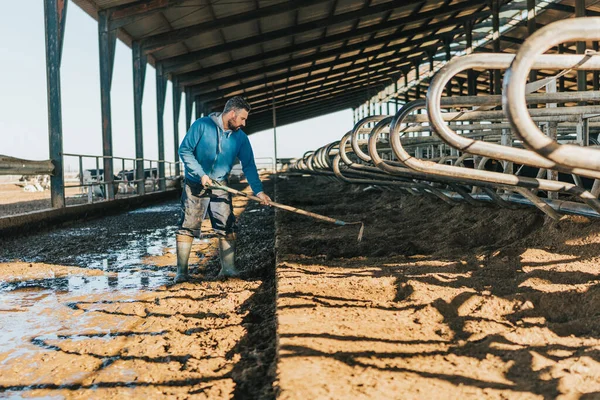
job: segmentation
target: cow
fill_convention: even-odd
[[[19,180],[18,186],[24,187],[23,190],[29,192],[42,192],[46,190],[50,189],[50,175],[22,175]]]

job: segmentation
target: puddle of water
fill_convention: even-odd
[[[90,339],[89,332],[96,339],[114,340],[110,330],[120,329],[120,324],[130,324],[127,318],[111,320],[103,314],[92,311],[106,307],[105,303],[137,301],[144,292],[156,289],[172,282],[175,267],[148,265],[147,257],[157,257],[175,253],[175,226],[170,226],[147,232],[122,232],[126,245],[108,252],[75,254],[69,257],[69,262],[84,268],[92,268],[104,271],[104,275],[92,276],[76,274],[58,277],[49,272],[36,279],[6,282],[0,281],[0,372],[14,370],[14,365],[27,365],[27,373],[23,373],[22,381],[29,385],[44,382],[47,377],[37,371],[37,363],[44,363],[44,353],[57,351],[51,347],[67,339],[72,342],[84,342]],[[77,228],[50,232],[49,236],[58,244],[74,237],[90,236],[97,237],[107,232],[100,228]],[[174,204],[131,211],[131,213],[179,212],[179,205]],[[28,392],[24,389],[1,393],[0,398],[6,397],[19,399]],[[77,307],[82,301],[88,305],[82,309]],[[79,372],[74,372],[68,380],[74,379]],[[209,243],[210,238],[203,238],[200,242]],[[45,398],[63,398],[53,396]]]
[[[175,204],[171,204],[154,206],[143,208],[136,209],[128,212],[128,214],[154,213],[163,212],[179,212],[180,210],[180,206],[181,205],[173,203]]]
[[[92,276],[72,275],[65,277],[20,281],[4,282],[0,284],[0,311],[6,311],[9,303],[4,301],[4,296],[9,295],[13,295],[22,297],[22,301],[27,302],[33,293],[37,293],[47,289],[60,293],[69,293],[77,295],[89,293],[95,293],[108,292],[117,290],[120,291],[129,289],[138,291],[141,290],[154,289],[170,282],[172,278],[167,269],[155,271],[124,271],[98,276]],[[39,294],[40,299],[46,296],[42,294]]]
[[[141,234],[137,232],[132,232],[131,235],[136,237],[136,239],[128,241],[125,248],[118,249],[100,254],[86,254],[77,256],[76,261],[79,265],[91,268],[102,269],[106,271],[116,271],[147,266],[143,259],[144,257],[161,256],[166,253],[175,254],[175,233],[176,227],[172,226],[159,229],[147,234]]]
[[[4,394],[5,395],[0,396],[2,398],[6,398],[12,400],[20,400],[31,399],[31,395],[26,395],[28,396],[24,397],[20,394],[20,392],[13,391],[9,391]],[[42,397],[45,400],[64,400],[65,396],[58,396],[46,395]]]
[[[59,337],[55,333],[62,330],[67,322],[61,317],[70,318],[74,311],[70,309],[67,299],[83,295],[98,299],[106,299],[125,296],[133,299],[138,291],[157,288],[170,282],[173,278],[160,271],[156,272],[150,271],[136,272],[125,271],[115,274],[100,276],[83,276],[73,275],[68,277],[19,282],[5,283],[0,290],[0,357],[0,365],[7,365],[11,360],[42,349],[32,343],[33,338],[47,340]],[[86,313],[76,316],[78,326],[86,327]],[[71,320],[68,331],[73,331],[73,324]]]

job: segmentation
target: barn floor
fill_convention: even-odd
[[[282,399],[329,398],[473,399],[600,398],[600,224],[577,216],[553,223],[531,209],[511,211],[488,207],[449,206],[441,201],[345,186],[322,181],[317,184],[307,178],[293,178],[278,186],[279,201],[348,221],[363,220],[367,225],[362,243],[356,243],[357,227],[333,228],[288,214],[277,214],[277,256],[279,361],[278,374]]]
[[[364,240],[357,244],[357,226],[339,227],[237,200],[236,212],[240,214],[239,264],[246,272],[244,279],[214,280],[218,268],[213,237],[195,242],[195,281],[171,286],[175,263],[174,242],[177,202],[170,203],[21,238],[1,239],[0,257],[0,391],[15,396],[86,398],[232,398],[415,398],[600,398],[600,225],[595,221],[573,216],[554,223],[531,209],[505,210],[489,207],[450,206],[438,200],[341,185],[314,178],[290,177],[277,182],[277,201],[344,220],[366,222]]]
[[[240,230],[238,263],[245,271],[244,279],[215,280],[219,269],[214,236],[195,241],[190,262],[194,281],[177,285],[171,285],[175,272],[175,226],[178,214],[178,201],[87,222],[77,223],[65,228],[23,237],[2,240],[0,248],[0,391],[14,397],[77,398],[231,398],[272,398],[275,354],[273,210],[247,203],[244,198],[236,198],[234,204]]]

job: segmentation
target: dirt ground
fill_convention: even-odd
[[[172,285],[175,269],[174,233],[178,215],[178,202],[131,211],[125,214],[74,224],[67,228],[26,236],[0,239],[0,397],[22,398],[27,397],[87,399],[140,398],[273,398],[275,370],[274,212],[269,208],[249,203],[242,198],[236,198],[234,204],[239,226],[237,265],[244,271],[242,279],[216,280],[219,267],[216,252],[216,238],[210,234],[194,242],[191,263],[192,282]]]
[[[284,212],[276,215],[278,301],[277,306],[279,344],[278,381],[281,399],[395,398],[400,399],[515,399],[544,398],[581,399],[600,398],[600,290],[598,270],[600,251],[600,226],[598,221],[574,216],[558,222],[548,220],[534,209],[510,210],[488,207],[449,206],[439,200],[341,185],[323,179],[292,177],[277,184],[278,201],[347,221],[365,221],[366,227],[363,242],[357,243],[357,226],[337,227]]]
[[[492,207],[450,206],[436,199],[338,184],[318,178],[285,176],[276,185],[277,201],[350,222],[365,221],[364,241],[357,243],[358,226],[340,227],[236,199],[235,210],[240,215],[238,264],[245,272],[243,279],[215,280],[218,269],[215,238],[209,234],[194,244],[192,263],[193,282],[171,286],[175,270],[174,234],[178,205],[173,202],[27,236],[0,239],[0,397],[103,398],[379,399],[384,398],[407,399],[585,399],[600,398],[600,278],[598,271],[600,232],[598,221],[572,216],[555,223],[533,209],[506,210]]]
[[[46,190],[42,192],[25,192],[22,187],[12,183],[0,183],[0,217],[51,208],[50,191]],[[68,188],[65,194],[66,198],[65,200],[67,205],[84,204],[88,202],[87,195],[80,195],[80,188]],[[101,199],[94,197],[94,202],[101,201]]]

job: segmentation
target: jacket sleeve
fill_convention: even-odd
[[[186,173],[200,181],[202,177],[206,174],[198,160],[196,159],[195,150],[204,132],[204,124],[197,120],[190,128],[186,134],[179,148],[179,156],[185,167]]]
[[[242,169],[255,195],[263,191],[262,182],[261,184],[256,166],[253,153],[250,142],[248,138],[244,132],[243,134],[243,138],[238,155],[242,165]]]

